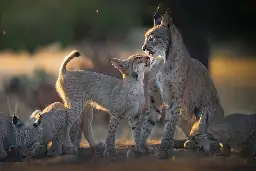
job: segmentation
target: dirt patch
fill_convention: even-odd
[[[241,158],[237,156],[226,157],[216,156],[202,156],[201,154],[189,151],[182,149],[174,149],[169,158],[164,160],[155,159],[153,154],[143,156],[139,156],[135,158],[126,158],[126,151],[134,147],[131,145],[117,145],[117,155],[112,158],[102,158],[100,154],[102,150],[97,150],[96,152],[89,148],[80,148],[78,156],[73,156],[69,155],[49,158],[34,159],[29,161],[17,162],[2,163],[0,167],[0,171],[9,171],[13,170],[26,171],[46,171],[56,171],[71,170],[78,171],[82,170],[91,171],[129,171],[133,170],[144,171],[162,171],[166,170],[194,171],[219,171],[226,170],[224,171],[255,170],[256,168],[256,161],[252,162]],[[151,145],[153,152],[160,145]]]

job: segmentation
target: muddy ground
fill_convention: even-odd
[[[101,150],[96,152],[89,148],[80,148],[78,156],[73,156],[69,155],[57,157],[47,157],[39,159],[25,160],[22,162],[5,162],[0,164],[0,171],[10,171],[14,170],[23,171],[62,171],[66,170],[79,171],[104,171],[136,171],[134,170],[143,171],[171,171],[169,170],[178,171],[225,171],[250,171],[248,170],[256,171],[256,160],[252,161],[247,159],[244,159],[236,155],[233,155],[229,157],[215,156],[217,155],[206,156],[199,153],[189,151],[182,149],[174,149],[169,158],[162,160],[154,158],[153,153],[159,145],[151,145],[153,150],[151,155],[142,156],[138,156],[133,158],[127,158],[126,155],[127,150],[132,148],[132,145],[117,145],[117,155],[112,158],[108,158],[108,159],[100,157]]]

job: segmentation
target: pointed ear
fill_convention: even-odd
[[[110,60],[110,61],[115,68],[119,70],[119,72],[121,72],[123,74],[127,73],[125,71],[125,69],[123,63],[124,62],[119,59],[115,58],[111,59]]]
[[[12,118],[12,122],[15,126],[16,125],[18,121],[18,117],[14,114]]]
[[[113,59],[110,59],[111,64],[117,69],[122,69],[125,67],[122,65],[122,61],[121,60],[116,58],[111,58]]]
[[[37,126],[38,128],[41,123],[42,117],[40,113],[37,115],[39,115],[37,120],[33,123],[33,127],[35,127],[36,128]]]
[[[31,114],[30,118],[36,117],[36,116],[42,112],[41,110],[36,110]]]
[[[41,118],[37,119],[33,124],[34,129],[35,128],[39,127],[39,126],[41,123]]]
[[[162,24],[161,23],[161,17],[162,19],[160,12],[159,13],[160,5],[161,4],[159,4],[155,13],[153,17],[154,21],[154,26]]]
[[[20,120],[22,119],[20,119],[14,114],[12,118],[12,122],[14,126],[18,128],[19,127],[23,126],[24,125],[22,121]]]
[[[172,24],[172,20],[169,15],[168,13],[165,13],[162,18],[161,25],[163,25],[168,28],[170,28],[171,24]]]

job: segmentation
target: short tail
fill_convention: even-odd
[[[60,75],[65,74],[67,70],[66,71],[66,66],[70,60],[74,59],[73,58],[81,56],[79,51],[78,50],[74,50],[68,54],[63,61],[60,68],[60,74],[59,72]]]

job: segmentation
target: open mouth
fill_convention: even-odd
[[[147,60],[145,62],[145,67],[150,67],[151,63],[151,57],[147,57]]]
[[[151,56],[155,55],[154,54],[154,52],[149,50],[144,51],[147,52],[145,53]]]
[[[154,56],[154,52],[153,51],[149,51],[148,54],[152,56],[153,54]]]

